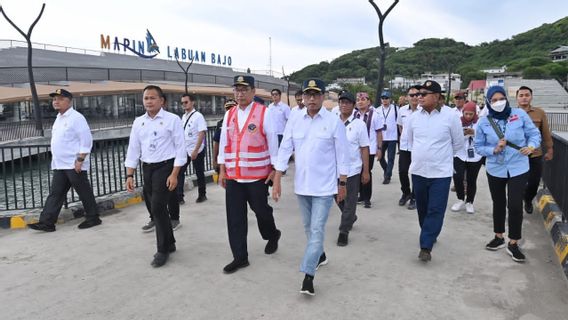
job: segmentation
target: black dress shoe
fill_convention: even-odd
[[[227,274],[233,273],[239,269],[242,268],[249,266],[249,262],[248,259],[243,259],[245,260],[234,260],[230,263],[224,267],[223,271]]]
[[[524,208],[527,214],[532,214],[534,210],[532,203],[533,202],[525,202]]]
[[[415,210],[416,208],[416,203],[415,199],[410,199],[409,203],[407,208],[409,209],[407,210]]]
[[[277,235],[274,239],[268,240],[268,241],[265,247],[265,254],[272,254],[276,252],[278,248],[278,242],[281,236],[281,231],[276,229]]]
[[[400,199],[398,204],[400,205],[398,206],[404,206],[409,199],[410,199],[410,196],[405,194],[403,194]]]
[[[383,184],[390,184],[391,180],[391,178],[387,178],[385,177],[382,183]]]
[[[47,232],[52,232],[56,231],[55,225],[51,224],[47,224],[42,222],[38,222],[36,223],[26,225],[30,228],[30,229]]]
[[[175,252],[177,249],[175,243],[173,244],[171,244],[168,250],[170,252],[168,253],[172,253]]]
[[[197,199],[196,198],[196,203],[201,203],[206,201],[207,199],[208,198],[204,195],[199,195]]]
[[[337,244],[339,246],[347,246],[348,242],[348,234],[346,233],[340,233],[338,237]]]
[[[369,200],[365,200],[364,203],[364,208],[367,208],[368,209],[372,207],[371,202]]]
[[[85,229],[90,228],[94,226],[99,225],[102,223],[101,219],[97,218],[87,219],[78,225],[78,228],[81,229]]]
[[[154,256],[154,258],[151,264],[153,267],[157,268],[162,266],[165,265],[169,257],[169,253],[165,253],[157,252]]]

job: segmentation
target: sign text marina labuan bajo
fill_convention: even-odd
[[[123,51],[126,52],[130,52],[140,57],[149,59],[157,57],[161,53],[160,48],[149,30],[147,30],[145,41],[141,41],[124,37],[120,39],[117,35],[113,39],[108,35],[101,34],[100,39],[101,49],[111,50],[117,52]],[[165,53],[167,58],[172,59],[176,59],[183,61],[191,61],[203,63],[208,63],[216,65],[229,66],[233,65],[231,56],[224,55],[212,52],[209,54],[205,51],[175,47],[171,47],[168,45]]]

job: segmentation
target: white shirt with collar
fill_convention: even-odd
[[[385,123],[388,129],[382,131],[383,141],[398,141],[397,121],[398,107],[392,104],[387,107],[381,106],[375,109],[376,115],[380,117],[383,123],[383,127],[380,129],[384,128]]]
[[[347,176],[350,177],[361,173],[363,163],[360,149],[364,147],[368,147],[370,143],[369,137],[367,133],[367,127],[363,121],[354,117],[354,113],[347,119],[348,123],[346,126],[346,135],[348,144],[348,148],[346,149],[349,165],[349,172]]]
[[[268,106],[268,110],[269,110],[271,114],[275,132],[278,134],[283,134],[286,124],[290,116],[290,107],[285,103],[281,101],[278,104],[272,103]]]
[[[408,104],[399,109],[399,115],[397,120],[397,124],[402,127],[399,149],[405,151],[411,151],[408,145],[408,141],[405,135],[403,134],[402,133],[407,124],[410,117],[413,113],[422,109],[420,105],[417,106],[416,110],[412,110],[411,106]]]
[[[183,114],[181,120],[184,130],[185,147],[188,155],[191,155],[197,143],[199,132],[207,132],[207,125],[205,120],[202,114],[196,110],[194,108],[191,112]],[[203,151],[205,147],[205,137],[198,151],[199,153]]]
[[[62,114],[58,113],[55,121],[52,127],[51,138],[51,151],[52,155],[51,170],[61,170],[74,169],[77,156],[83,153],[90,154],[93,141],[90,129],[84,116],[71,107]],[[81,171],[88,171],[90,161],[87,155],[81,166]]]
[[[463,145],[462,149],[457,152],[455,156],[456,157],[465,162],[479,162],[483,157],[475,152],[474,144],[474,140],[475,134],[472,135],[463,135]],[[478,127],[477,123],[470,125],[462,128],[473,128],[476,132]],[[469,158],[468,149],[473,149],[473,158]]]
[[[295,157],[295,170],[294,189],[296,194],[307,196],[330,196],[337,193],[338,183],[337,179],[338,175],[349,175],[349,161],[346,152],[348,148],[345,126],[337,116],[321,107],[319,111],[313,118],[308,115],[306,109],[300,114],[289,121],[286,126],[278,154],[276,170],[283,171],[287,170],[289,157],[294,153]]]
[[[266,137],[268,145],[268,151],[270,155],[271,164],[275,165],[278,152],[278,136],[274,129],[274,126],[268,109],[264,112],[263,127],[263,132]],[[217,159],[218,164],[225,164],[225,155],[224,151],[227,144],[227,123],[229,110],[224,115],[219,145],[219,153]],[[252,102],[243,110],[238,105],[232,108],[237,108],[238,130],[241,131],[246,123],[254,102]],[[237,182],[244,183],[248,183],[258,181],[258,179],[236,179]]]
[[[125,163],[126,168],[136,168],[139,160],[145,163],[156,163],[175,158],[174,162],[174,166],[179,167],[183,166],[187,161],[187,155],[184,143],[184,133],[181,120],[178,116],[161,108],[153,119],[147,113],[135,119],[132,127]]]
[[[407,139],[409,147],[412,151],[412,159],[409,172],[426,178],[444,178],[453,176],[453,158],[463,147],[463,130],[460,120],[455,115],[455,111],[446,106],[442,106],[439,110],[435,109],[430,113],[423,109],[412,114],[403,132]]]
[[[368,133],[370,142],[369,149],[369,155],[375,155],[377,151],[377,131],[379,131],[383,128],[383,124],[382,115],[380,116],[374,108],[373,106],[369,106],[366,113],[362,114],[359,110],[355,110],[354,113],[355,116],[363,121],[368,129]],[[367,123],[364,121],[365,117],[369,118],[371,111],[373,114],[370,121],[369,127],[367,127]]]

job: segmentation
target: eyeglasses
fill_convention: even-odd
[[[425,97],[430,94],[433,94],[433,92],[421,92],[417,94],[421,96],[421,97]]]
[[[184,104],[184,105],[189,103],[189,101],[183,101],[180,103]]]
[[[420,93],[416,93],[414,94],[409,94],[407,95],[411,98],[418,97],[420,96]]]
[[[320,92],[305,92],[302,94],[309,98],[318,98],[322,96],[322,93]]]
[[[250,88],[248,87],[244,88],[235,88],[234,91],[236,94],[244,94],[249,92],[250,90]]]
[[[272,93],[271,96],[280,96],[280,94],[276,93]]]

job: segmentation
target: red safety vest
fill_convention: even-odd
[[[272,169],[267,139],[263,131],[264,114],[267,111],[265,106],[255,102],[243,127],[239,133],[238,126],[238,106],[233,108],[229,112],[227,122],[227,143],[224,149],[226,174],[227,179],[265,179],[271,173]]]

